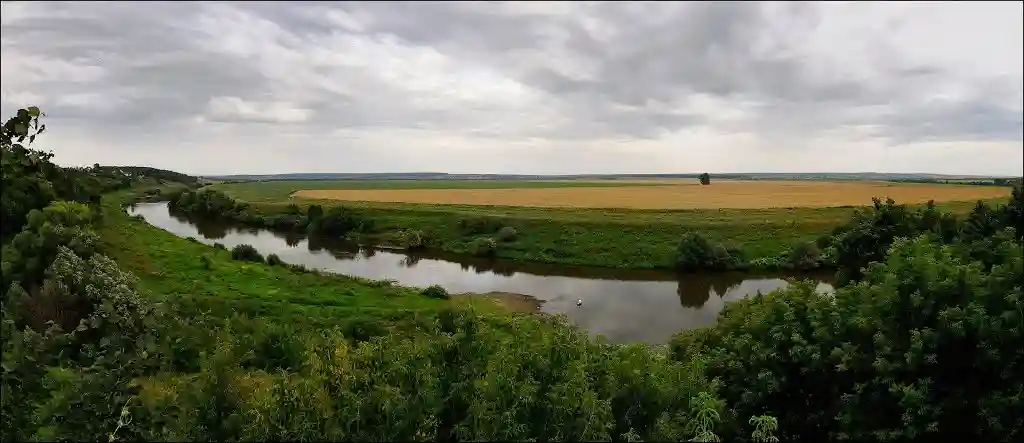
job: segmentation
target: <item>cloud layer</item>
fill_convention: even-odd
[[[268,2],[82,3],[15,2],[2,4],[2,112],[6,117],[19,107],[38,104],[47,114],[49,132],[38,144],[66,164],[143,164],[197,174],[301,172],[615,173],[851,171],[1021,174],[1024,131],[1024,11],[1020,2],[962,3],[573,2],[569,3]]]

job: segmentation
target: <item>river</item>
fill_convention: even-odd
[[[182,237],[192,237],[205,244],[221,243],[229,249],[240,244],[252,244],[262,255],[276,254],[285,262],[338,273],[374,279],[391,279],[402,285],[424,287],[435,284],[443,286],[451,293],[477,293],[500,292],[530,295],[542,301],[541,312],[566,315],[571,322],[593,335],[600,334],[613,343],[644,342],[655,344],[665,343],[676,331],[710,325],[727,302],[785,287],[787,278],[811,279],[817,282],[819,291],[832,291],[832,276],[827,273],[707,273],[682,275],[665,271],[623,270],[603,268],[529,263],[497,259],[483,259],[452,254],[427,254],[377,250],[316,237],[279,233],[268,230],[234,226],[218,221],[190,218],[171,213],[166,203],[140,203],[128,208],[128,213],[140,215],[150,224]]]

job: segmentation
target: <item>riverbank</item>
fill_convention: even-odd
[[[139,289],[159,299],[165,299],[183,311],[206,311],[225,318],[238,315],[306,325],[337,327],[358,336],[368,333],[385,333],[387,329],[408,329],[448,308],[465,308],[496,315],[528,311],[507,309],[508,304],[495,297],[454,297],[449,300],[439,300],[422,295],[419,288],[399,286],[386,281],[377,281],[312,270],[298,270],[285,266],[273,266],[233,260],[229,251],[177,236],[126,214],[121,207],[132,202],[151,199],[142,189],[105,195],[103,201],[103,222],[100,234],[100,245],[120,266],[137,276]]]
[[[726,301],[744,299],[759,292],[768,293],[786,286],[788,279],[813,280],[822,291],[832,290],[832,273],[798,272],[706,272],[685,273],[547,264],[453,254],[438,254],[427,251],[385,250],[361,247],[329,237],[282,233],[266,228],[253,228],[219,218],[190,217],[170,210],[167,204],[141,203],[128,208],[128,212],[159,228],[182,238],[227,250],[246,245],[275,262],[349,276],[370,282],[392,281],[401,286],[420,287],[441,286],[448,294],[473,294],[465,298],[489,297],[510,312],[538,312],[565,315],[568,321],[593,335],[604,335],[609,342],[664,344],[675,332],[712,325]]]

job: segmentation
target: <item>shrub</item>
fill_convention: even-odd
[[[496,253],[497,244],[491,237],[479,237],[470,242],[468,246],[468,251],[471,255],[483,257],[488,256],[492,256]]]
[[[267,256],[266,261],[267,264],[272,266],[276,266],[283,265],[284,263],[277,254],[271,254]]]
[[[213,244],[213,247],[216,249],[226,250],[227,249],[224,244],[217,242]]]
[[[231,251],[231,255],[234,260],[257,262],[261,263],[264,262],[264,258],[253,246],[246,244],[242,244],[235,247]]]
[[[357,317],[345,322],[342,328],[342,334],[354,342],[365,342],[369,341],[375,337],[388,336],[388,329],[380,320]]]
[[[836,257],[837,251],[834,246],[829,246],[822,251],[821,258],[821,264],[825,266],[836,266]]]
[[[446,289],[439,285],[432,285],[421,291],[421,294],[425,296],[430,298],[441,299],[450,299],[450,295]]]
[[[310,215],[308,228],[310,232],[336,236],[344,236],[349,233],[354,231],[359,232],[372,232],[374,225],[373,220],[360,217],[343,207],[333,207],[321,216],[317,217]]]
[[[508,226],[500,228],[496,235],[498,242],[507,242],[515,240],[517,236],[517,231],[515,228]]]
[[[742,255],[737,246],[727,246],[714,243],[695,232],[688,232],[683,234],[677,247],[675,263],[676,268],[683,271],[690,271],[700,269],[728,269],[736,267],[742,264]]]
[[[803,270],[816,268],[820,265],[821,259],[821,252],[816,244],[808,241],[799,242],[793,246],[788,255],[786,262],[794,268]]]
[[[494,218],[484,217],[471,217],[473,218],[460,219],[458,222],[458,228],[462,235],[469,235],[490,234],[495,232],[502,228],[502,225],[500,220]]]
[[[324,212],[322,206],[315,204],[308,207],[307,212],[307,217],[311,220],[317,219],[323,216]]]
[[[424,232],[420,230],[404,230],[401,235],[401,242],[406,249],[421,249],[426,247],[428,240]]]
[[[728,241],[721,243],[727,256],[731,267],[738,267],[742,265],[746,265],[748,260],[747,261],[746,255],[740,244],[732,241]]]

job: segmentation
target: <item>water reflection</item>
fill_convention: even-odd
[[[219,242],[230,248],[242,243],[252,245],[264,255],[277,254],[284,262],[373,279],[393,279],[401,284],[424,287],[437,283],[452,292],[486,293],[494,291],[527,294],[544,301],[542,312],[566,314],[570,321],[594,334],[603,334],[612,342],[642,342],[663,343],[678,330],[711,325],[726,302],[736,300],[761,292],[766,293],[788,284],[782,274],[722,273],[681,275],[660,271],[626,270],[519,262],[422,251],[410,253],[362,248],[339,239],[234,227],[215,220],[200,220],[170,213],[165,203],[142,203],[128,210],[143,217],[151,224],[183,237],[194,237],[207,244]],[[820,291],[830,291],[831,276],[803,274],[788,276],[816,280]],[[583,306],[576,307],[577,298],[584,301]]]

